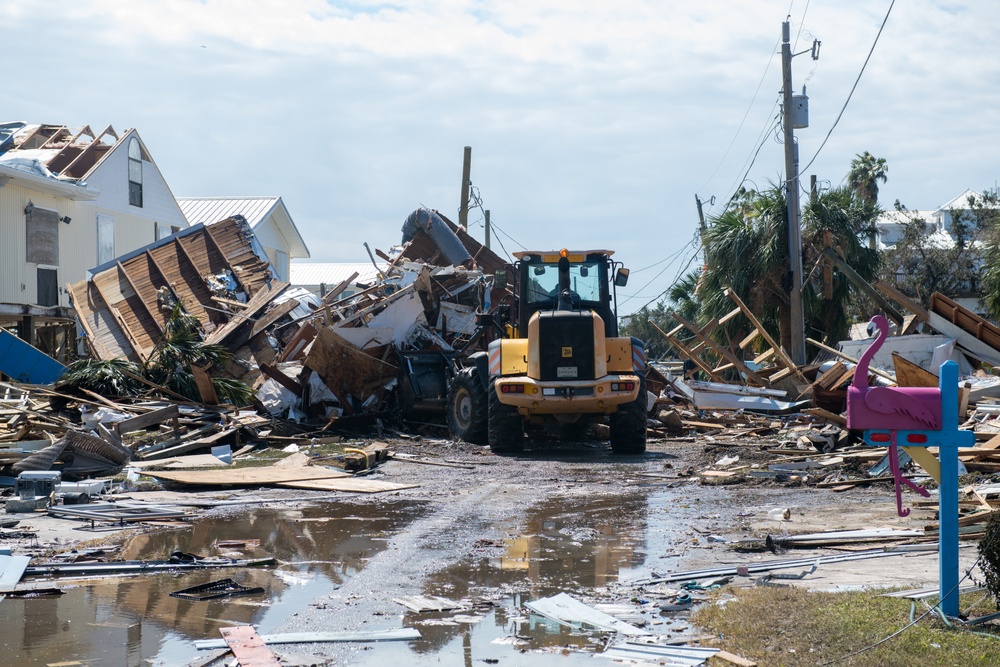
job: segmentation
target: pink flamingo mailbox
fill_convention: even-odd
[[[940,605],[943,614],[958,616],[958,447],[973,447],[976,438],[972,431],[958,430],[958,365],[953,361],[947,361],[939,368],[939,387],[868,387],[868,373],[870,362],[888,336],[888,323],[885,317],[877,315],[872,318],[869,328],[875,327],[878,333],[875,339],[860,357],[847,397],[847,428],[864,430],[863,440],[870,446],[888,447],[889,464],[894,478],[898,515],[907,517],[909,510],[902,507],[902,483],[926,497],[929,493],[903,476],[898,461],[898,447],[938,447],[941,478],[939,488],[939,555]]]

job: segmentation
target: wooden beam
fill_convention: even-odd
[[[299,306],[299,302],[295,299],[291,298],[274,307],[266,313],[254,323],[249,338],[252,338],[267,328]]]
[[[174,298],[183,305],[183,303],[167,272],[163,268],[153,254],[148,249],[144,251],[149,261],[154,267],[160,275],[173,294]]]
[[[350,277],[340,282],[340,283],[325,294],[322,300],[323,304],[327,305],[331,305],[334,300],[338,296],[349,287],[352,282],[359,276],[359,272],[354,272]]]
[[[275,380],[277,383],[291,391],[298,397],[302,397],[303,387],[299,382],[292,378],[276,367],[267,363],[263,363],[258,366],[261,372],[270,378]]]
[[[245,309],[236,314],[223,326],[218,328],[204,339],[207,343],[222,344],[235,330],[255,316],[259,311],[276,298],[290,285],[286,282],[272,281],[271,287],[260,290],[249,299]]]
[[[679,322],[684,325],[699,339],[721,356],[730,362],[742,373],[749,379],[762,386],[770,384],[758,375],[741,360],[726,348],[716,343],[703,334],[696,326],[688,322],[676,312],[671,312],[671,315]]]
[[[109,359],[114,357],[100,341],[93,330],[87,318],[81,315],[78,319],[87,335],[85,342],[94,354],[101,359]],[[74,304],[78,302],[80,296],[74,290],[72,284],[66,283],[66,290]],[[83,283],[85,292],[89,289],[87,283]],[[86,302],[86,298],[82,301]]]
[[[724,382],[723,379],[715,374],[712,368],[699,358],[697,354],[690,349],[682,342],[670,334],[659,328],[653,321],[648,322],[673,346],[684,356],[694,363],[697,367],[708,375],[711,380],[718,382]]]
[[[206,368],[194,364],[190,364],[190,370],[197,386],[202,402],[207,405],[218,405],[219,401],[212,379]]]
[[[738,347],[741,349],[744,349],[754,341],[760,334],[759,329],[755,328],[739,343]]]
[[[838,357],[846,360],[856,365],[858,360],[837,350],[811,338],[807,338],[807,342]],[[869,371],[886,379],[895,384],[896,379],[884,372],[872,367],[870,367]]]
[[[113,424],[114,433],[120,437],[124,433],[145,429],[149,426],[171,420],[174,428],[174,436],[177,436],[179,428],[179,413],[178,406],[171,405],[166,407]]]
[[[887,317],[900,327],[903,323],[903,318],[893,306],[869,283],[862,277],[830,248],[826,248],[821,255],[837,268],[852,282],[875,301],[885,312]]]
[[[750,321],[774,352],[781,365],[791,370],[800,378],[804,381],[808,381],[802,374],[798,367],[784,352],[779,345],[770,335],[762,324],[740,298],[730,286],[724,293],[737,304],[738,308]]]
[[[911,312],[919,319],[924,322],[929,322],[929,315],[927,310],[918,303],[913,301],[894,286],[881,280],[876,282],[875,287],[879,290]]]

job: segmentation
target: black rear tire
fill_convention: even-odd
[[[646,450],[646,413],[647,395],[645,378],[640,378],[639,391],[636,399],[620,406],[610,417],[610,439],[611,449],[614,454],[627,455],[643,454]]]
[[[446,418],[452,437],[474,444],[485,445],[487,437],[488,410],[486,392],[474,367],[468,367],[460,370],[453,379],[449,387]]]
[[[495,385],[495,378],[491,378],[487,392],[489,405],[488,414],[488,443],[492,452],[498,454],[516,454],[524,451],[524,428],[523,421],[516,408],[500,402]]]

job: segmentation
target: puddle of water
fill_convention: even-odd
[[[500,664],[536,665],[551,664],[555,656],[566,665],[582,664],[602,649],[602,636],[526,613],[521,602],[564,592],[586,594],[592,589],[612,585],[622,578],[630,577],[645,562],[648,507],[647,497],[635,496],[556,498],[543,501],[531,509],[519,534],[432,575],[422,593],[459,600],[468,597],[497,599],[494,610],[459,612],[482,617],[477,623],[443,624],[457,615],[405,612],[402,625],[420,630],[423,639],[405,644],[381,644],[352,655],[350,664],[364,665],[401,664],[414,665],[447,664],[471,665],[499,659]]]
[[[73,588],[58,598],[24,600],[8,599],[0,603],[0,650],[3,656],[0,663],[24,666],[78,660],[88,665],[121,665],[127,667],[185,664],[199,655],[191,640],[220,636],[217,628],[237,624],[254,624],[263,633],[271,632],[318,597],[327,594],[364,567],[366,561],[385,547],[389,535],[419,515],[417,505],[400,503],[353,505],[335,503],[300,509],[255,509],[247,515],[202,521],[178,530],[159,530],[133,539],[120,554],[123,559],[166,559],[175,549],[203,555],[273,556],[281,562],[278,567],[217,570],[141,576]],[[198,602],[169,597],[170,592],[228,577],[245,586],[263,586],[266,595]],[[235,554],[233,548],[212,548],[216,540],[260,540],[259,547]]]

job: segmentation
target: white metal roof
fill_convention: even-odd
[[[290,262],[290,282],[296,286],[316,286],[323,284],[332,287],[349,278],[356,271],[359,275],[355,282],[367,282],[373,280],[377,277],[377,272],[372,263],[330,263],[308,262]]]
[[[177,198],[177,202],[188,221],[192,225],[200,223],[211,224],[227,219],[238,214],[243,216],[252,228],[264,220],[280,201],[280,197],[247,196],[249,197],[203,197],[193,198],[181,197]]]
[[[176,200],[189,224],[194,225],[200,223],[210,225],[237,215],[242,215],[247,221],[252,229],[272,216],[275,222],[289,246],[289,257],[294,258],[308,258],[310,253],[281,198],[272,196],[241,196],[237,197],[178,197]]]

